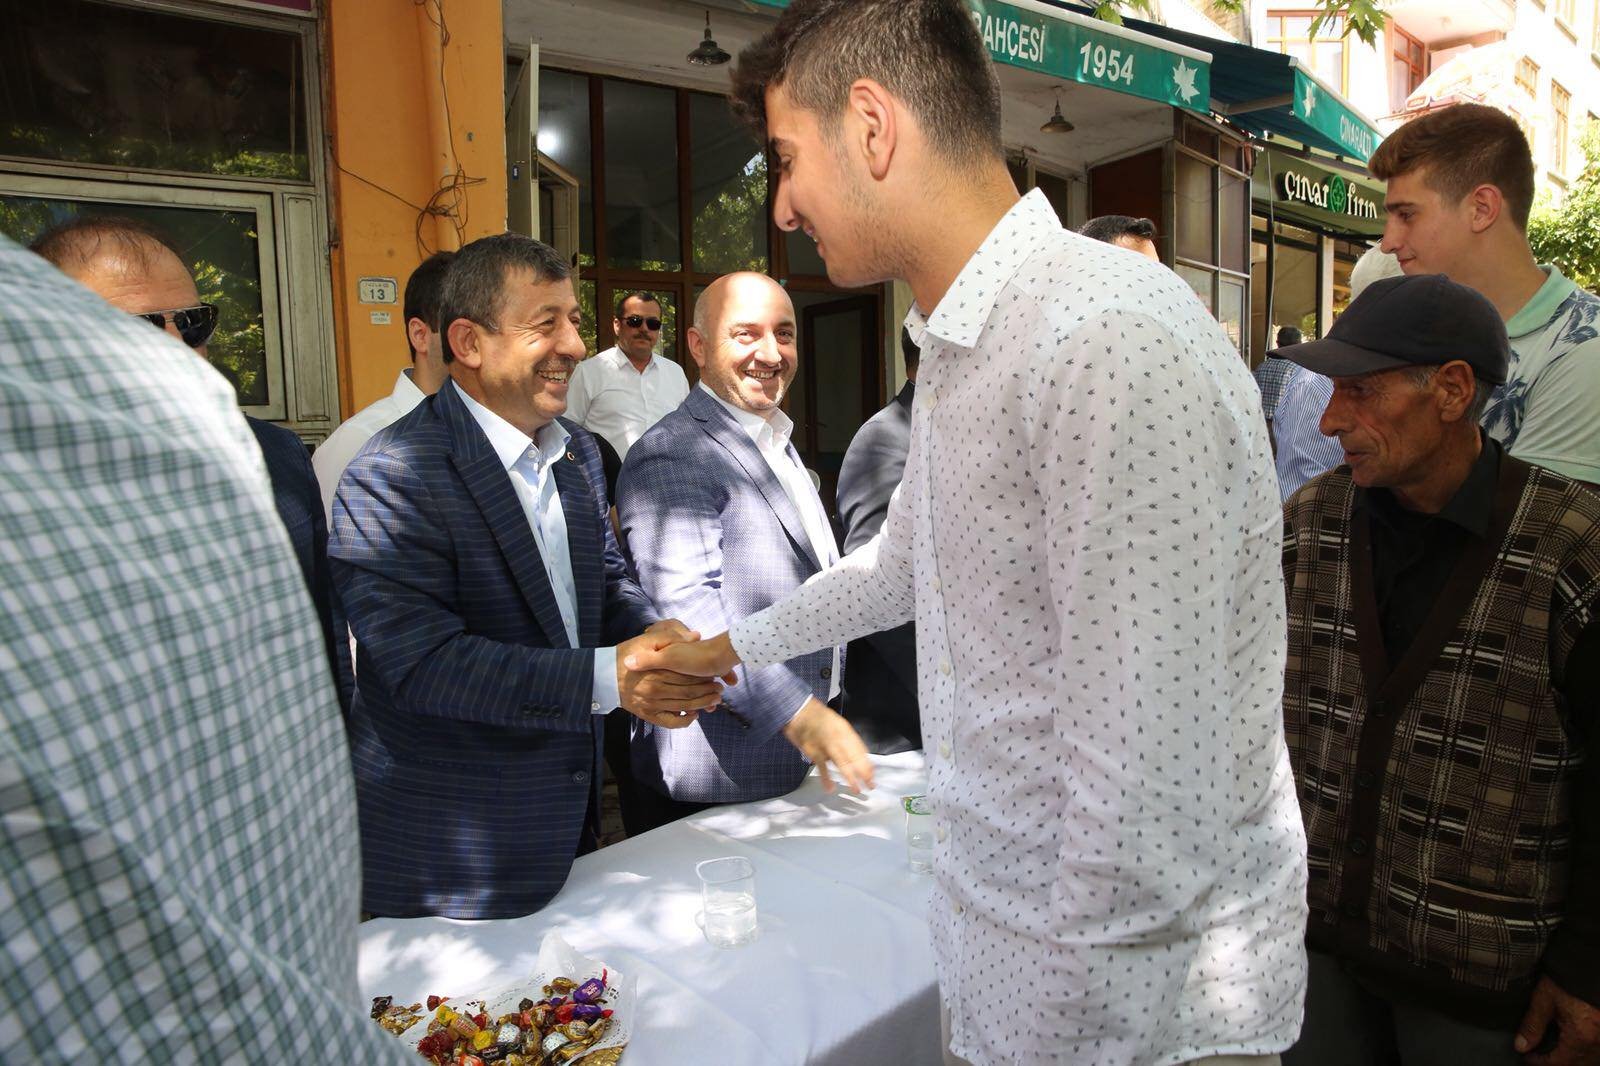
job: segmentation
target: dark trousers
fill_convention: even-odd
[[[622,805],[623,822],[628,836],[633,837],[697,813],[724,804],[698,803],[676,800],[662,794],[645,784],[636,784],[632,791],[630,800]]]
[[[1350,976],[1335,957],[1311,950],[1306,1016],[1299,1042],[1281,1057],[1285,1066],[1521,1066],[1522,1057],[1513,1050],[1514,1029],[1478,1028],[1429,1009],[1379,996]]]

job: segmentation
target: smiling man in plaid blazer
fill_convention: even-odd
[[[542,907],[562,886],[575,856],[595,843],[603,716],[620,706],[663,729],[692,725],[697,709],[716,705],[720,686],[667,675],[639,675],[618,666],[628,653],[687,635],[676,623],[664,622],[625,570],[609,524],[599,452],[589,433],[562,418],[569,374],[584,350],[570,270],[558,252],[530,238],[509,234],[476,240],[458,252],[441,296],[440,320],[450,381],[398,422],[374,437],[347,467],[336,495],[331,556],[358,646],[357,689],[349,725],[361,820],[365,910],[378,915],[494,918],[524,915]]]
[[[821,501],[789,438],[794,425],[779,407],[799,365],[793,304],[779,284],[764,275],[740,272],[716,280],[698,299],[688,341],[702,379],[681,406],[652,427],[630,450],[619,480],[617,506],[626,552],[643,588],[663,610],[704,634],[722,633],[734,621],[769,605],[839,558],[837,547]],[[633,723],[632,760],[638,788],[623,814],[632,834],[716,804],[757,800],[787,793],[799,784],[809,768],[804,754],[822,748],[838,766],[865,762],[865,750],[853,728],[827,704],[839,695],[843,648],[831,648],[742,675],[725,696],[728,713],[713,715],[682,731],[666,732],[648,723]]]

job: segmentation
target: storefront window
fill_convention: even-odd
[[[299,34],[156,11],[75,0],[0,0],[0,96],[6,116],[0,120],[0,154],[64,162],[271,179],[310,180],[302,40]]]
[[[1350,280],[1355,263],[1366,250],[1365,245],[1345,240],[1335,241],[1334,252],[1332,290],[1332,314],[1335,322],[1351,301],[1352,295]]]
[[[537,149],[576,178],[579,184],[580,263],[591,266],[594,261],[594,222],[589,94],[589,83],[587,77],[556,70],[540,69],[539,77]]]
[[[1174,270],[1185,280],[1222,325],[1241,355],[1248,355],[1244,325],[1244,311],[1250,279],[1248,267],[1248,222],[1251,190],[1249,177],[1231,165],[1243,161],[1242,143],[1207,126],[1183,118],[1180,143],[1174,150]]]
[[[1253,351],[1261,353],[1276,345],[1277,331],[1286,325],[1300,329],[1307,340],[1318,337],[1319,272],[1318,267],[1318,236],[1314,232],[1278,223],[1276,229],[1276,243],[1272,251],[1273,267],[1269,274],[1266,222],[1257,218],[1254,231],[1255,241],[1252,248],[1251,334]]]
[[[678,207],[678,150],[675,91],[668,88],[609,79],[603,83],[606,253],[612,268],[652,271],[678,271],[682,264]]]
[[[729,120],[727,103],[716,97],[693,93],[690,97],[692,168],[692,253],[696,272],[721,273],[744,270],[761,272],[767,270],[767,169],[765,152],[749,133]]]

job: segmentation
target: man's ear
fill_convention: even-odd
[[[1448,423],[1461,420],[1471,406],[1476,394],[1476,383],[1472,369],[1465,361],[1455,360],[1442,365],[1431,379],[1439,399],[1439,411],[1441,419]]]
[[[406,320],[406,330],[410,347],[413,354],[413,361],[417,358],[418,353],[426,354],[428,350],[428,342],[431,331],[423,320],[418,317],[412,317]]]
[[[446,329],[446,338],[455,360],[470,369],[476,370],[481,367],[482,357],[476,323],[464,318],[457,318],[449,323]]]
[[[847,95],[846,120],[846,129],[851,131],[854,147],[862,154],[872,180],[881,181],[887,176],[902,130],[898,104],[881,84],[871,78],[859,78],[851,86]]]
[[[690,354],[697,366],[704,369],[707,345],[706,339],[697,327],[691,325],[686,334]]]
[[[1497,186],[1488,183],[1477,186],[1469,195],[1470,218],[1469,223],[1474,233],[1482,233],[1491,227],[1501,216],[1505,209],[1504,196]]]

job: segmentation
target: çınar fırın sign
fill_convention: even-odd
[[[1377,202],[1361,194],[1356,186],[1338,174],[1323,174],[1319,176],[1310,176],[1295,170],[1284,170],[1279,177],[1279,190],[1284,201],[1304,203],[1337,214],[1375,221],[1382,216]]]

